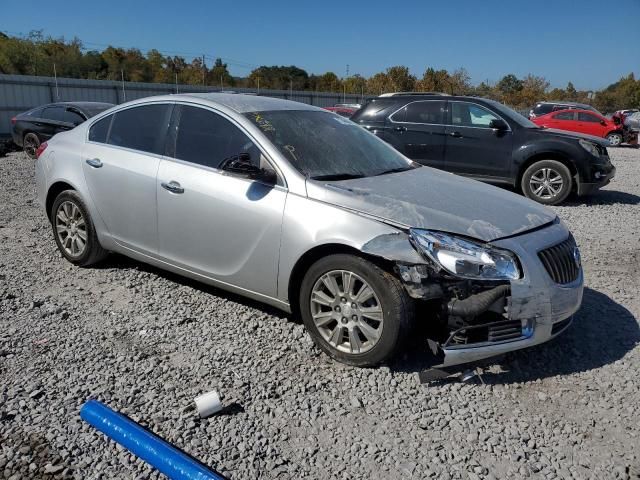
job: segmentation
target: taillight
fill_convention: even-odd
[[[10,120],[12,125],[15,125],[17,121],[16,117],[15,116],[10,119],[12,120]]]
[[[44,152],[48,145],[47,142],[44,142],[40,144],[36,151],[36,159],[38,159]]]

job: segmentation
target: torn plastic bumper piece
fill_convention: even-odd
[[[107,406],[95,400],[90,400],[83,405],[80,412],[81,418],[130,451],[151,465],[171,479],[180,480],[225,480],[223,476],[211,470],[187,454],[168,443],[127,417],[111,409]]]

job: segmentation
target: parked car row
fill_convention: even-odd
[[[182,94],[145,98],[114,107],[40,145],[35,163],[38,199],[49,221],[58,249],[69,262],[81,266],[93,265],[112,251],[298,314],[319,349],[341,362],[358,366],[376,365],[396,355],[419,323],[433,354],[435,367],[448,367],[547,342],[565,330],[582,302],[583,278],[579,250],[570,232],[553,211],[511,192],[430,167],[439,167],[485,180],[521,181],[528,195],[550,204],[574,187],[580,192],[609,180],[614,171],[601,140],[542,129],[496,102],[466,97],[391,96],[372,101],[357,112],[354,122],[322,109],[295,102],[264,97],[223,94]]]

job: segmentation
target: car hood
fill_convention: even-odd
[[[408,171],[358,179],[327,182],[307,181],[308,197],[375,217],[399,226],[432,229],[471,237],[487,242],[525,232],[552,222],[556,219],[555,213],[539,204],[503,189],[427,167],[422,167]]]
[[[610,145],[609,141],[603,138],[586,134],[570,131],[548,128],[542,128],[540,129],[530,129],[532,133],[548,136],[575,139],[584,139],[597,144],[604,147],[609,147]]]

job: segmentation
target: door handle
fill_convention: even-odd
[[[100,168],[104,165],[103,164],[99,158],[94,158],[92,159],[87,159],[86,162],[88,165],[94,168]]]
[[[403,132],[407,131],[407,128],[403,126],[398,126],[393,129],[398,132]]]
[[[161,185],[163,188],[173,193],[180,194],[184,193],[184,190],[178,182],[174,181],[171,181],[167,183],[162,181]]]
[[[449,133],[450,136],[456,138],[460,138],[462,137],[461,133],[457,131],[454,131]]]

